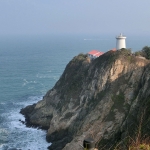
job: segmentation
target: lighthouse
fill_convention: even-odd
[[[126,40],[125,42],[126,37],[122,35],[122,32],[120,35],[116,37],[116,49],[118,50],[124,48],[126,48]]]

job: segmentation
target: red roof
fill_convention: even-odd
[[[90,54],[92,55],[98,53],[100,51],[94,50],[91,51],[87,53]]]
[[[115,51],[116,51],[116,48],[114,48],[110,50]]]
[[[93,50],[89,52],[88,53],[88,54],[98,57],[102,55],[103,53],[104,55],[104,53],[97,50]]]

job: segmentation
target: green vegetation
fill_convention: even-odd
[[[147,59],[150,59],[150,47],[146,46],[142,49],[142,50],[144,54]]]
[[[117,95],[113,95],[112,97],[112,101],[113,99],[114,105],[112,106],[112,110],[116,109],[120,112],[124,112],[124,107],[123,109],[124,101],[124,94],[125,93],[121,92]]]
[[[114,95],[113,94],[112,99],[114,103],[108,115],[107,114],[107,119],[106,117],[105,121],[114,121],[115,119],[115,110],[119,111],[120,112],[124,112],[125,111],[124,108],[124,93],[120,92],[119,95]]]
[[[130,126],[131,127],[127,129],[128,131],[128,135],[117,144],[116,145],[114,149],[115,150],[123,150],[121,149],[128,150],[150,150],[150,133],[149,129],[150,119],[149,112],[150,114],[150,99],[149,97],[145,99],[142,99],[141,108],[138,108],[138,111],[136,113],[137,117],[136,119],[138,120],[135,120],[135,117],[129,120],[133,120],[129,122]],[[135,114],[133,115],[135,116]]]
[[[114,121],[115,119],[115,113],[112,109],[107,116],[105,120],[106,121]]]
[[[127,49],[123,48],[122,49],[118,51],[122,52],[120,53],[126,55],[130,55],[131,53],[131,49]]]
[[[129,150],[150,150],[150,145],[143,143],[144,144],[140,144],[136,146],[131,146],[130,145]]]
[[[150,47],[146,46],[144,47],[143,48],[141,51],[135,52],[136,57],[137,56],[141,56],[147,58],[145,59],[150,59]]]
[[[85,61],[87,57],[87,55],[85,54],[80,53],[79,55],[74,57],[71,61],[71,63],[77,63]]]
[[[69,101],[70,98],[77,99],[80,92],[81,92],[83,83],[87,76],[88,72],[88,68],[89,62],[87,60],[87,55],[83,54],[79,54],[79,55],[74,57],[69,63],[66,67],[64,72],[59,81],[57,85],[60,90],[61,94],[61,99],[62,99],[64,103],[68,101]],[[67,94],[67,98],[65,97]],[[58,107],[60,107],[59,104]],[[61,105],[62,101],[60,104]]]

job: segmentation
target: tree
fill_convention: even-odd
[[[136,53],[135,51],[135,56],[142,56],[141,51],[137,51]]]
[[[144,47],[143,47],[142,51],[144,54],[146,58],[146,59],[150,59],[150,47],[146,46]]]

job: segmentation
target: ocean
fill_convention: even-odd
[[[52,88],[58,80],[62,74],[65,68],[68,63],[72,58],[80,53],[84,53],[85,54],[91,50],[96,49],[105,52],[115,47],[116,41],[114,36],[102,35],[104,36],[94,35],[43,35],[39,36],[1,36],[0,39],[0,150],[46,150],[50,143],[47,143],[45,139],[46,135],[46,131],[34,128],[28,128],[18,120],[24,120],[24,117],[19,113],[20,109],[37,102],[37,101],[41,100],[48,90]],[[150,38],[145,38],[131,37],[131,39],[128,38],[127,43],[128,47],[134,51],[142,49],[142,47],[150,45]]]

